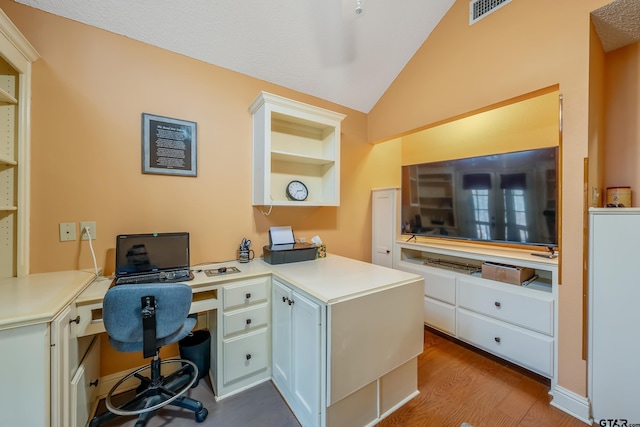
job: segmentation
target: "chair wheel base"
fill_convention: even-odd
[[[196,422],[200,423],[204,422],[208,415],[208,411],[207,409],[203,407],[201,410],[195,413],[195,418]]]

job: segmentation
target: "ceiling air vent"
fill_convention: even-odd
[[[488,15],[505,5],[511,2],[511,0],[470,0],[470,6],[469,25],[473,24]]]

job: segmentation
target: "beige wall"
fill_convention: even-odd
[[[401,141],[397,136],[545,88],[556,87],[564,98],[564,131],[562,137],[562,271],[559,303],[559,385],[586,396],[586,362],[582,359],[583,339],[582,271],[583,261],[583,160],[589,153],[590,123],[590,12],[609,0],[517,0],[472,26],[468,25],[468,0],[458,0],[368,116],[333,104],[20,5],[7,0],[0,0],[0,6],[43,56],[34,64],[32,118],[32,185],[31,254],[32,272],[91,267],[91,257],[86,242],[59,243],[58,222],[97,220],[98,240],[94,243],[102,266],[116,234],[123,232],[179,230],[191,231],[194,263],[233,258],[241,237],[252,238],[256,249],[267,243],[269,225],[292,225],[298,236],[321,234],[331,252],[364,260],[370,260],[370,188],[400,185]],[[347,114],[343,126],[341,206],[336,208],[275,209],[269,218],[250,206],[251,150],[251,122],[247,107],[261,89]],[[140,114],[144,112],[198,121],[198,178],[185,178],[140,174]],[[386,140],[391,141],[373,146],[366,143]],[[127,196],[129,206],[117,204]]]
[[[605,72],[606,116],[606,129],[605,133],[606,143],[604,170],[604,187],[628,186],[632,187],[632,206],[640,206],[639,194],[640,186],[640,172],[638,168],[640,161],[640,42],[606,53]],[[604,200],[606,203],[606,191],[603,191]]]
[[[104,31],[5,0],[0,0],[0,6],[42,56],[33,66],[32,104],[31,249],[31,273],[93,267],[88,242],[58,242],[59,222],[97,221],[97,239],[94,243],[99,266],[112,269],[112,257],[108,256],[118,233],[185,230],[192,234],[192,263],[232,260],[242,237],[251,239],[258,255],[268,240],[268,228],[277,225],[292,225],[296,236],[310,238],[317,233],[326,243],[330,252],[363,260],[370,260],[370,191],[373,186],[400,185],[399,170],[385,166],[400,163],[394,160],[395,152],[377,155],[390,147],[375,148],[367,143],[365,114]],[[315,208],[274,208],[269,217],[251,206],[251,116],[247,109],[261,89],[346,114],[342,127],[341,207]],[[194,178],[141,174],[141,116],[143,112],[198,122],[198,176]]]
[[[559,292],[559,385],[585,397],[587,384],[586,363],[583,359],[583,243],[584,223],[583,218],[584,160],[588,155],[589,119],[590,12],[606,4],[609,0],[520,0],[510,3],[472,26],[468,24],[468,0],[457,0],[435,30],[404,69],[368,116],[369,137],[373,141],[380,141],[454,117],[531,92],[556,85],[563,96],[562,175],[561,285]]]

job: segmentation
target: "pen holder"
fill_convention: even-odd
[[[250,250],[244,250],[240,249],[239,251],[238,249],[238,259],[237,257],[238,262],[243,263],[247,263],[252,260],[254,259],[254,251],[249,249]]]
[[[326,244],[322,243],[324,244],[317,245],[317,258],[325,258],[326,256]]]

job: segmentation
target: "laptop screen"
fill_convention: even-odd
[[[189,233],[185,232],[169,233],[131,234],[118,235],[116,241],[116,261],[115,276],[119,277],[138,274],[183,269],[188,269],[190,265],[189,252]]]

